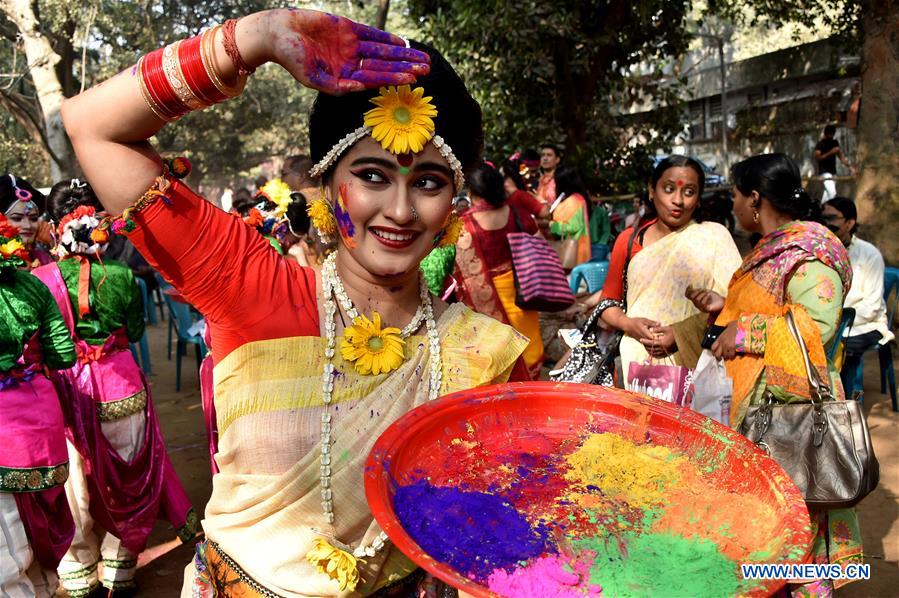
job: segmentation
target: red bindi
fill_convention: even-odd
[[[685,183],[684,182],[684,181],[679,179],[676,181],[676,185],[679,187],[683,187]]]
[[[397,155],[397,160],[400,166],[407,168],[412,165],[414,159],[413,154],[409,153],[405,153]]]

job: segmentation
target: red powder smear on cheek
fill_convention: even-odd
[[[347,211],[346,201],[347,203],[346,195],[347,185],[344,183],[339,186],[338,200],[335,203],[334,208],[335,216],[340,234],[348,248],[352,249],[357,247],[354,237],[355,235],[355,227]]]

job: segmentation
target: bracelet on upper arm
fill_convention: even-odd
[[[121,215],[116,217],[108,216],[102,219],[97,229],[104,232],[108,229],[114,234],[120,235],[129,233],[137,228],[133,216],[147,208],[158,200],[162,200],[167,205],[171,205],[171,198],[167,195],[173,179],[182,179],[188,175],[191,169],[190,163],[186,158],[177,157],[165,161],[163,173],[158,176],[148,190],[133,204],[124,210]]]
[[[235,96],[242,91],[246,78],[242,76],[236,86],[228,86],[223,82],[215,63],[214,44],[215,34],[221,26],[216,26],[195,37],[175,42],[141,57],[137,65],[137,71],[141,93],[146,103],[158,118],[169,123],[192,111],[202,109]]]

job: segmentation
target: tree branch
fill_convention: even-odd
[[[33,141],[40,144],[48,153],[53,160],[59,162],[59,158],[50,147],[44,128],[42,116],[39,105],[21,94],[0,89],[0,104],[21,124]]]

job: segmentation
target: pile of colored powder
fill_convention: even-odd
[[[571,468],[565,475],[566,479],[577,482],[585,486],[595,486],[606,496],[626,500],[631,507],[645,509],[667,502],[666,495],[680,480],[679,466],[683,464],[690,465],[686,459],[671,452],[666,446],[635,444],[614,433],[601,433],[588,436],[580,447],[566,458]]]
[[[592,559],[569,560],[558,556],[544,556],[532,561],[526,566],[509,572],[499,569],[493,572],[488,578],[488,586],[491,591],[505,597],[516,598],[524,596],[550,598],[594,598],[601,595],[601,586],[589,583],[589,573]]]
[[[422,549],[432,557],[479,581],[485,581],[491,572],[540,555],[547,551],[548,531],[543,527],[532,528],[525,518],[499,496],[480,492],[465,491],[450,487],[440,488],[422,480],[410,485],[398,487],[394,500],[394,508],[403,527]]]
[[[595,563],[590,572],[590,582],[600,584],[605,593],[616,596],[634,596],[698,597],[709,598],[733,596],[740,590],[736,564],[718,551],[717,547],[710,541],[696,538],[690,539],[671,534],[659,534],[625,535],[618,539],[611,538],[603,539],[599,538],[576,540],[573,544],[578,551],[593,551],[596,555]]]

